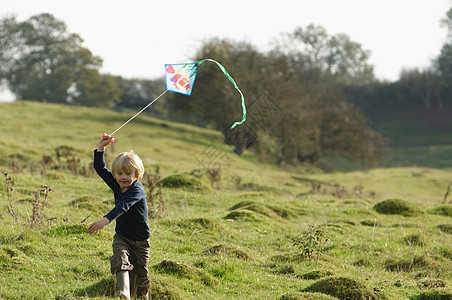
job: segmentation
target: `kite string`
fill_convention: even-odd
[[[166,90],[156,98],[142,109],[127,121],[118,128],[113,132],[110,134],[111,136],[118,131],[132,120],[141,113],[147,108],[150,106],[162,96],[169,90]]]
[[[235,122],[231,127],[231,129],[245,122],[246,120],[246,108],[243,94],[233,79],[222,65],[216,61],[212,59],[203,59],[205,60],[198,61],[195,66],[198,66],[205,61],[215,62],[220,69],[224,73],[234,86],[241,96],[242,103],[243,117],[241,121],[239,122]],[[146,109],[150,106],[168,91],[167,88],[165,91],[156,98],[137,113],[110,134],[111,136],[118,131]]]

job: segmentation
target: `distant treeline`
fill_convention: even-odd
[[[244,93],[248,109],[248,122],[231,130],[230,125],[241,118],[241,109],[237,92],[215,65],[204,64],[200,66],[192,96],[188,97],[176,94],[166,94],[166,100],[157,104],[152,111],[160,117],[175,121],[190,123],[223,131],[226,143],[233,145],[239,155],[248,147],[261,154],[263,158],[282,164],[294,164],[301,163],[320,164],[326,156],[334,155],[367,165],[376,165],[387,157],[388,149],[384,139],[375,129],[374,124],[390,118],[413,118],[427,122],[431,119],[438,122],[437,118],[421,117],[429,111],[451,111],[452,61],[452,38],[448,39],[438,56],[427,70],[403,70],[397,82],[381,82],[375,78],[373,68],[368,61],[370,52],[344,34],[330,35],[322,26],[310,25],[281,35],[275,41],[271,50],[262,51],[248,42],[213,38],[200,44],[192,60],[211,58],[223,63]],[[131,79],[98,73],[103,61],[83,46],[81,37],[68,32],[65,24],[49,14],[41,14],[19,23],[13,15],[0,20],[0,63],[1,79],[18,99],[67,104],[137,109],[144,106],[164,89],[163,79]],[[442,22],[451,32],[452,26],[451,10]]]

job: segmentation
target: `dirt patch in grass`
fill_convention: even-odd
[[[278,216],[283,218],[285,219],[289,219],[297,216],[292,212],[292,210],[287,209],[277,206],[271,205],[267,205],[267,207],[274,211]]]
[[[354,261],[353,264],[355,266],[364,267],[368,267],[372,265],[372,264],[369,258],[367,257],[362,257],[364,258],[360,258]]]
[[[360,300],[365,299],[371,300],[378,299],[383,299],[374,290],[358,280],[345,277],[327,277],[329,278],[322,279],[307,287],[304,291],[311,292],[317,292],[322,293],[342,299]]]
[[[452,248],[445,246],[441,247],[440,246],[437,250],[440,255],[445,258],[452,260]]]
[[[418,282],[418,287],[423,289],[440,288],[446,287],[446,282],[440,279],[428,278],[427,278]]]
[[[452,225],[450,224],[441,224],[437,226],[438,229],[443,232],[448,234],[452,234]]]
[[[386,227],[383,224],[375,220],[362,220],[364,221],[360,221],[360,224],[364,226],[377,227]]]
[[[375,205],[374,208],[378,213],[385,214],[394,215],[392,214],[402,215],[407,217],[419,215],[423,214],[425,212],[419,206],[413,203],[400,199],[387,199]]]
[[[291,264],[282,266],[277,270],[276,269],[276,273],[280,274],[291,275],[295,275],[296,271],[295,266]]]
[[[271,187],[257,184],[250,182],[248,183],[246,183],[238,185],[236,187],[237,190],[245,191],[264,192],[271,192],[281,194],[283,191],[276,188]]]
[[[385,266],[386,269],[390,271],[410,271],[417,268],[427,267],[431,267],[432,263],[428,260],[426,256],[417,256],[411,259],[401,260],[393,260],[391,259],[386,261]]]
[[[16,268],[18,268],[24,264],[28,263],[29,261],[28,257],[21,251],[20,250],[13,247],[5,246],[7,247],[0,248],[0,270],[10,270]]]
[[[296,216],[289,210],[278,206],[268,205],[251,201],[242,201],[233,206],[229,209],[230,211],[243,210],[253,211],[254,212],[261,215],[272,218],[279,217],[286,219]]]
[[[252,202],[250,203],[246,203],[246,205],[240,206],[241,205],[236,205],[237,208],[231,209],[232,210],[240,209],[245,210],[251,211],[261,215],[263,215],[267,217],[273,218],[277,217],[277,214],[272,210],[265,205],[258,203]]]
[[[224,229],[222,225],[218,222],[207,218],[201,218],[195,218],[185,219],[178,222],[176,224],[178,227],[192,230],[196,229],[205,230],[210,230],[223,231]]]
[[[320,270],[315,270],[308,272],[300,276],[300,278],[307,280],[314,280],[322,278],[328,276],[332,276],[333,274],[332,272]]]
[[[239,259],[248,260],[251,258],[248,254],[234,246],[220,244],[212,247],[204,251],[203,254],[210,255],[222,255],[235,257]]]
[[[291,293],[283,295],[280,299],[281,300],[334,300],[338,298],[334,297],[321,293],[315,293],[307,292],[305,293]]]
[[[448,290],[437,288],[439,289],[433,289],[425,291],[416,296],[411,299],[415,300],[447,300],[452,299],[452,292],[449,288]]]
[[[425,239],[423,235],[421,234],[414,234],[406,236],[403,239],[406,244],[410,246],[418,246],[422,247],[426,245]]]
[[[179,174],[171,175],[161,180],[162,186],[172,188],[187,188],[192,190],[203,191],[211,191],[212,189],[208,183],[203,180],[188,173]]]
[[[411,223],[398,223],[391,225],[391,227],[398,228],[418,228],[419,226],[419,224]]]
[[[103,279],[87,287],[79,289],[75,291],[75,296],[86,297],[86,296],[93,297],[114,297],[114,295],[116,291],[116,283],[114,278],[112,277],[111,277],[107,279]],[[62,296],[57,296],[56,299],[66,299],[66,297]]]
[[[186,263],[170,259],[165,259],[160,263],[154,266],[154,268],[157,272],[169,274],[188,279],[198,281],[208,286],[212,286],[218,283],[214,278],[194,267]]]
[[[430,214],[447,216],[452,217],[452,205],[450,204],[443,204],[445,205],[440,205],[430,209],[427,212]]]
[[[88,196],[83,196],[70,201],[68,205],[71,206],[81,209],[94,210],[95,210],[96,207],[101,206],[106,206],[102,203],[102,199],[96,197]]]
[[[224,219],[228,220],[243,221],[260,222],[262,220],[260,219],[258,214],[252,211],[246,210],[242,210],[238,209],[240,210],[235,210],[231,212],[224,217]]]
[[[168,284],[164,278],[154,278],[159,276],[156,276],[152,278],[151,283],[151,289],[150,293],[151,298],[149,299],[156,299],[175,300],[184,299],[183,292],[178,289],[178,288],[174,286],[174,284],[169,283]]]
[[[293,252],[291,253],[287,253],[275,255],[269,258],[269,260],[275,263],[298,263],[306,260],[306,257],[305,257],[301,254],[297,252]]]

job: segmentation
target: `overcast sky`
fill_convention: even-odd
[[[297,27],[313,24],[324,26],[329,34],[345,33],[354,41],[360,43],[363,49],[371,51],[370,63],[374,65],[375,74],[379,79],[396,80],[403,68],[426,67],[438,55],[446,36],[446,29],[440,26],[440,20],[444,17],[452,2],[448,0],[273,0],[230,0],[220,1],[208,0],[172,1],[132,0],[127,1],[105,0],[1,0],[0,17],[15,13],[19,21],[44,12],[53,14],[56,18],[66,23],[70,32],[77,33],[85,40],[83,45],[105,61],[101,72],[125,77],[152,78],[163,75],[165,63],[189,62],[194,50],[204,40],[214,37],[228,38],[240,41],[245,40],[262,49],[266,49],[271,41],[282,33],[292,32]],[[8,98],[4,92],[0,94],[0,100]]]

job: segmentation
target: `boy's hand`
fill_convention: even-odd
[[[97,150],[101,152],[105,151],[105,147],[116,140],[114,137],[105,133],[103,135],[102,133],[102,138],[99,142],[99,144],[97,148]]]
[[[110,222],[108,218],[105,217],[101,219],[92,223],[89,228],[88,231],[89,234],[97,233],[106,225]]]

